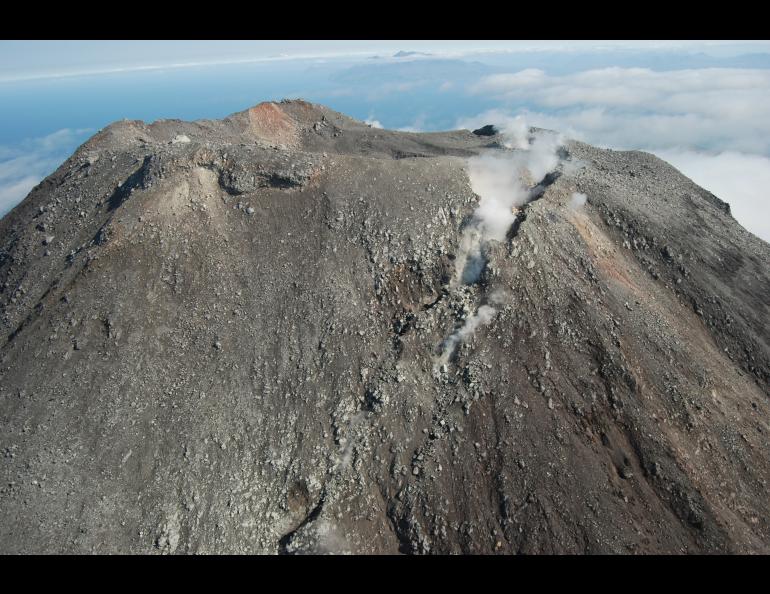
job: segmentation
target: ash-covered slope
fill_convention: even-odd
[[[399,133],[375,129],[320,106],[296,101],[264,104],[220,121],[118,122],[93,137],[0,222],[0,297],[3,333],[0,354],[0,552],[352,552],[356,553],[769,552],[770,247],[734,222],[726,205],[651,154],[602,150],[571,141],[536,159],[537,131],[528,150],[508,150],[501,135]]]

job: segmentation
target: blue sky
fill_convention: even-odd
[[[770,42],[653,41],[270,41],[0,41],[0,216],[20,201],[36,183],[55,169],[79,144],[108,123],[123,118],[151,121],[161,118],[220,118],[265,100],[302,97],[386,128],[434,131],[494,122],[503,125],[523,118],[527,123],[559,130],[568,136],[610,148],[647,150],[663,157],[700,184],[731,204],[735,218],[749,230],[770,242],[770,201],[766,197],[770,174]]]

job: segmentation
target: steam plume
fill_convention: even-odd
[[[485,245],[491,241],[503,241],[516,218],[516,209],[527,203],[536,192],[526,186],[523,179],[528,178],[535,188],[560,164],[559,150],[563,142],[561,135],[542,132],[532,135],[525,149],[493,154],[489,153],[469,158],[467,169],[471,187],[480,199],[469,226],[465,230],[460,242],[453,284],[473,284],[478,280],[486,264],[483,254]],[[522,129],[528,130],[522,121],[516,119],[505,123],[503,127],[504,138],[509,139],[512,146],[521,146]]]
[[[482,305],[474,315],[467,318],[463,326],[457,330],[444,341],[441,355],[439,359],[439,364],[446,364],[459,344],[465,341],[473,335],[479,326],[489,324],[492,320],[497,311],[494,307],[487,305]]]
[[[459,284],[473,284],[477,282],[486,266],[485,247],[490,241],[504,241],[508,232],[516,219],[517,209],[543,193],[545,177],[557,168],[560,162],[559,151],[564,141],[560,135],[544,132],[528,135],[529,129],[520,118],[505,121],[501,127],[507,146],[522,149],[481,155],[469,159],[467,169],[471,187],[480,199],[470,223],[463,231],[455,264],[456,270],[450,285],[455,287]],[[489,324],[498,310],[486,304],[480,306],[475,314],[466,319],[463,326],[453,332],[443,343],[438,364],[443,365],[447,363],[459,344],[469,339],[481,325]]]

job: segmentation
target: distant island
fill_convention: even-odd
[[[432,54],[425,52],[410,51],[406,51],[400,50],[392,56],[395,58],[399,58],[417,56],[432,56]]]

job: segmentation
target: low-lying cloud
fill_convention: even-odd
[[[63,129],[43,137],[26,140],[14,146],[0,146],[0,216],[4,215],[18,203],[44,178],[55,170],[73,151],[92,130],[86,129]]]
[[[468,88],[471,93],[497,99],[503,103],[502,111],[513,109],[524,114],[535,125],[544,125],[593,143],[622,148],[672,148],[684,146],[700,150],[729,150],[770,154],[770,69],[707,68],[658,72],[650,69],[612,67],[555,76],[536,69],[486,76]]]
[[[694,151],[659,150],[654,153],[671,164],[699,185],[707,189],[721,199],[729,203],[733,217],[748,230],[766,241],[770,242],[770,199],[768,198],[770,185],[770,158],[759,155],[753,155],[734,152],[725,152],[718,154],[707,154]]]

